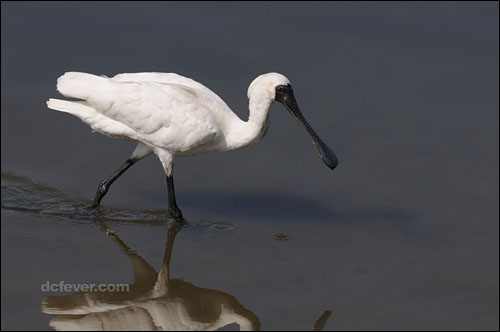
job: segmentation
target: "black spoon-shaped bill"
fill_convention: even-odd
[[[319,155],[323,161],[330,169],[334,169],[338,164],[338,159],[334,152],[325,144],[307,121],[301,112],[294,98],[293,91],[289,85],[287,86],[277,86],[277,95],[276,100],[282,103],[285,107],[305,130],[311,139]]]

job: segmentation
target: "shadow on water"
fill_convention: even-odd
[[[278,193],[260,192],[256,193],[248,192],[233,192],[231,193],[193,193],[184,195],[183,202],[201,209],[213,212],[219,214],[228,214],[258,219],[262,218],[263,214],[267,217],[274,218],[292,220],[319,219],[340,222],[358,222],[374,220],[397,221],[402,221],[411,220],[414,216],[409,212],[396,209],[379,207],[375,208],[364,207],[353,210],[349,210],[338,208],[327,207],[319,202],[303,196],[296,195],[289,193]]]
[[[357,223],[379,221],[393,223],[403,229],[413,226],[405,222],[415,219],[415,214],[404,210],[380,207],[372,208],[366,206],[348,209],[340,207],[336,208],[327,207],[316,201],[289,193],[242,193],[235,192],[231,193],[188,193],[184,198],[186,205],[196,206],[197,209],[207,210],[212,214],[252,217],[256,221],[262,219],[263,214],[268,218],[287,220],[296,220],[313,219],[339,223]],[[68,219],[78,223],[91,223],[99,220],[106,222],[135,223],[164,226],[172,221],[165,209],[133,209],[112,207],[104,205],[95,210],[89,210],[90,200],[82,198],[77,194],[55,188],[31,178],[3,171],[1,177],[2,181],[1,208],[6,209],[37,213],[41,215]],[[231,229],[237,227],[231,223],[205,220],[188,220],[188,226],[218,229]]]

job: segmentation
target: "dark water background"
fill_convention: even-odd
[[[151,156],[133,167],[113,185],[102,209],[103,216],[89,215],[83,210],[101,180],[121,164],[133,150],[133,144],[92,133],[79,119],[45,108],[46,99],[59,96],[55,88],[56,78],[66,71],[81,71],[110,76],[124,72],[152,71],[175,72],[200,81],[218,93],[240,117],[247,119],[246,87],[258,75],[273,70],[284,74],[291,80],[299,104],[310,123],[339,156],[340,166],[332,172],[318,159],[309,139],[281,105],[271,107],[271,127],[264,141],[251,149],[177,159],[175,175],[178,202],[191,225],[178,232],[172,254],[171,275],[199,287],[229,294],[258,318],[263,330],[309,330],[326,310],[332,313],[323,323],[325,330],[471,329],[499,330],[499,94],[499,8],[497,2],[369,3],[270,2],[266,3],[106,3],[2,2],[1,111],[2,225],[2,329],[48,329],[53,316],[42,312],[42,302],[47,295],[39,288],[43,282],[133,283],[133,276],[127,258],[96,224],[103,221],[132,249],[159,271],[162,263],[167,231],[162,214],[166,208],[166,185],[159,160]]]

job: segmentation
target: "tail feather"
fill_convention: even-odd
[[[71,114],[79,118],[94,130],[111,137],[123,139],[129,139],[137,140],[139,137],[136,132],[129,127],[122,123],[111,119],[99,113],[89,104],[85,101],[69,101],[50,98],[47,102],[48,108],[59,111]]]
[[[96,115],[97,114],[96,110],[85,101],[70,101],[55,99],[50,98],[47,102],[48,108],[59,111],[68,113],[76,116],[83,120],[87,119]]]
[[[102,84],[106,84],[108,80],[104,77],[98,76],[92,74],[77,72],[68,72],[58,78],[57,83],[57,90],[63,95],[69,97],[87,100],[92,92],[102,87]]]

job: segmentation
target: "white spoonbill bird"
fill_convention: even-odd
[[[288,79],[283,75],[276,73],[267,73],[256,78],[248,87],[249,109],[249,121],[242,121],[220,97],[203,85],[191,79],[172,73],[131,73],[119,74],[111,78],[78,72],[68,72],[57,79],[57,90],[64,96],[79,99],[81,101],[70,101],[55,99],[48,99],[47,106],[51,109],[68,113],[78,117],[94,130],[111,137],[139,142],[127,161],[109,177],[100,183],[92,204],[93,208],[97,207],[113,182],[131,166],[138,161],[153,152],[158,156],[166,174],[170,215],[178,222],[184,221],[181,211],[176,204],[173,177],[174,157],[179,156],[191,156],[206,152],[223,152],[251,146],[261,141],[268,129],[268,113],[273,101],[281,102],[309,135],[319,155],[329,168],[333,169],[338,165],[337,157],[322,141],[303,116],[295,100],[292,88]]]

